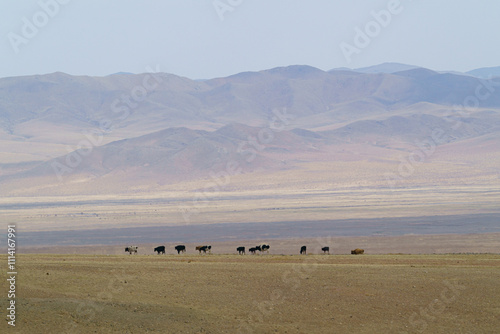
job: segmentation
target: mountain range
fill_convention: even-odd
[[[212,173],[231,168],[250,175],[263,171],[277,172],[298,169],[304,163],[349,161],[358,160],[394,163],[401,154],[412,154],[422,142],[442,148],[443,156],[448,152],[479,154],[498,159],[500,132],[500,79],[483,79],[498,72],[498,68],[473,70],[466,74],[440,73],[428,69],[402,64],[384,64],[374,67],[354,70],[337,69],[326,72],[310,66],[295,65],[256,72],[245,72],[222,78],[199,81],[164,73],[127,74],[119,73],[104,77],[73,76],[61,73],[0,79],[0,191],[1,195],[60,194],[71,183],[76,192],[86,192],[77,185],[86,184],[98,193],[124,192],[130,187],[150,188],[205,178]]]
[[[394,73],[412,69],[420,68],[422,67],[417,66],[399,63],[391,62],[376,65],[367,67],[353,69],[347,68],[340,68],[334,69],[331,71],[340,70],[345,70],[358,72],[363,73]],[[464,72],[456,71],[439,71],[439,73],[447,73],[459,75],[467,75],[480,78],[486,79],[500,76],[500,66],[495,67],[487,67],[479,68]]]

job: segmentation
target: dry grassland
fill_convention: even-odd
[[[316,255],[298,256],[265,255],[255,256],[221,255],[112,256],[31,254],[18,256],[17,325],[2,332],[14,333],[284,333],[497,333],[500,326],[500,255]],[[6,298],[2,298],[1,308],[5,309]],[[5,256],[1,256],[0,261],[6,262]],[[0,279],[5,282],[5,272]]]
[[[105,178],[96,184],[87,179],[74,181],[57,182],[51,187],[53,194],[48,195],[35,185],[18,183],[12,193],[0,199],[0,211],[4,220],[17,225],[21,231],[50,231],[71,229],[76,230],[146,226],[166,226],[194,224],[330,220],[343,219],[363,219],[393,217],[409,217],[493,213],[500,213],[500,183],[497,155],[492,155],[490,160],[480,164],[459,157],[450,158],[446,161],[429,161],[415,166],[412,174],[398,179],[392,184],[386,179],[387,173],[396,176],[401,165],[396,156],[389,160],[330,161],[310,163],[298,163],[291,169],[280,171],[264,171],[234,175],[228,179],[218,180],[224,185],[214,188],[216,182],[208,175],[203,179],[173,183],[160,179],[153,184],[130,185],[128,178],[107,183]],[[442,156],[436,153],[435,159]],[[115,186],[124,187],[117,190]]]
[[[0,209],[5,220],[19,225],[24,231],[44,231],[65,230],[69,226],[75,230],[131,227],[221,223],[351,219],[445,215],[499,212],[500,191],[497,185],[488,185],[462,187],[452,186],[409,188],[396,190],[369,188],[295,190],[291,189],[264,189],[206,193],[200,202],[198,192],[167,193],[133,196],[82,196],[55,198],[4,198],[0,203],[6,209]],[[8,208],[16,205],[22,208]]]

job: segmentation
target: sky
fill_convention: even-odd
[[[145,73],[152,70],[170,73],[194,79],[206,79],[226,76],[246,71],[257,71],[287,65],[309,65],[324,70],[342,67],[355,68],[370,66],[386,62],[397,62],[439,70],[466,71],[482,67],[500,66],[500,0],[371,0],[140,0],[36,0],[14,1],[0,0],[0,77],[4,77],[63,72],[74,75],[103,76],[119,72]]]

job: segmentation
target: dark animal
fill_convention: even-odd
[[[262,250],[260,245],[256,246],[255,245],[255,250],[261,252],[262,252]]]
[[[157,252],[158,254],[158,255],[162,253],[163,254],[165,254],[165,246],[159,246],[155,248],[154,247],[154,252]]]
[[[261,244],[263,245],[260,245],[261,252],[265,252],[269,253],[269,250],[270,246],[265,244]]]
[[[179,245],[175,246],[175,249],[178,253],[179,255],[182,251],[184,253],[186,252],[186,248],[185,245]]]
[[[306,255],[306,246],[302,246],[300,250],[300,254],[302,255],[302,254]]]
[[[364,254],[364,249],[361,249],[357,248],[353,250],[351,250],[351,254],[357,255]]]
[[[211,245],[206,245],[202,246],[197,246],[196,245],[195,250],[198,250],[201,255],[201,252],[207,253],[205,252],[209,251],[207,252],[211,253]]]
[[[251,247],[253,248],[249,248],[249,252],[252,254],[255,254],[257,249],[255,248],[257,247]]]
[[[321,249],[324,253],[328,253],[329,255],[329,247],[324,247]]]
[[[240,255],[245,254],[245,247],[241,246],[242,247],[237,247],[236,251],[237,250],[239,254]]]
[[[129,246],[125,248],[125,252],[129,252],[129,254],[135,253],[136,254],[137,254],[138,248],[138,246]]]

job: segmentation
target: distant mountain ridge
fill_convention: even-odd
[[[80,157],[82,161],[65,171],[65,180],[73,182],[95,182],[97,188],[106,181],[114,185],[125,175],[131,180],[123,181],[123,186],[159,183],[163,184],[206,177],[212,170],[223,170],[228,161],[235,161],[248,173],[263,170],[281,171],[296,168],[304,162],[368,159],[389,159],[398,153],[409,151],[418,143],[431,137],[436,128],[445,134],[438,145],[455,145],[463,142],[471,151],[494,150],[500,128],[500,90],[495,82],[486,87],[485,81],[472,76],[438,72],[409,65],[391,63],[356,71],[341,69],[326,72],[310,66],[300,65],[282,67],[256,72],[243,72],[228,77],[197,81],[165,73],[119,74],[102,77],[74,76],[62,73],[0,79],[0,124],[1,162],[0,186],[7,194],[21,184],[47,189],[60,183],[53,163],[67,166],[71,155]],[[460,107],[475,102],[479,105],[464,112]],[[84,147],[90,140],[91,146],[86,154]],[[476,96],[478,91],[487,95]]]
[[[500,77],[500,66],[496,66],[498,67],[487,67],[475,69],[467,72],[466,73],[473,76],[481,78],[485,78],[485,79],[493,77]]]
[[[7,133],[14,135],[21,124],[28,122],[46,121],[79,127],[95,127],[100,121],[109,120],[118,128],[129,127],[131,122],[142,125],[144,133],[150,130],[148,119],[163,122],[162,128],[174,126],[188,126],[191,119],[202,120],[213,129],[223,124],[244,119],[255,125],[274,108],[287,108],[297,116],[309,116],[321,113],[337,105],[362,100],[369,101],[374,104],[381,103],[385,106],[407,104],[419,101],[449,105],[461,104],[480,82],[472,78],[449,74],[441,74],[420,68],[396,65],[398,72],[386,73],[372,68],[373,73],[359,73],[344,71],[325,72],[310,66],[289,66],[257,72],[246,72],[223,78],[210,79],[202,82],[163,73],[155,74],[160,83],[148,79],[149,74],[114,75],[106,77],[80,77],[59,73],[37,76],[0,79],[0,127]],[[499,101],[497,91],[491,97],[481,103],[485,106],[496,106]],[[143,86],[146,81],[155,88],[148,90]],[[452,86],[453,94],[446,93]],[[120,112],[126,109],[131,113]],[[137,101],[132,98],[135,93]]]
[[[423,68],[418,66],[399,63],[389,62],[376,65],[366,67],[358,68],[353,69],[345,67],[332,69],[330,72],[335,71],[351,71],[361,73],[386,73],[390,74],[404,71],[416,69]],[[434,72],[441,73],[448,73],[458,75],[469,75],[474,77],[488,79],[486,78],[496,77],[500,76],[500,66],[495,67],[487,67],[479,68],[464,72],[456,71],[449,71],[443,70]]]
[[[358,68],[354,71],[365,73],[394,73],[419,68],[421,68],[417,66],[398,63],[385,63],[377,65],[362,68]]]

